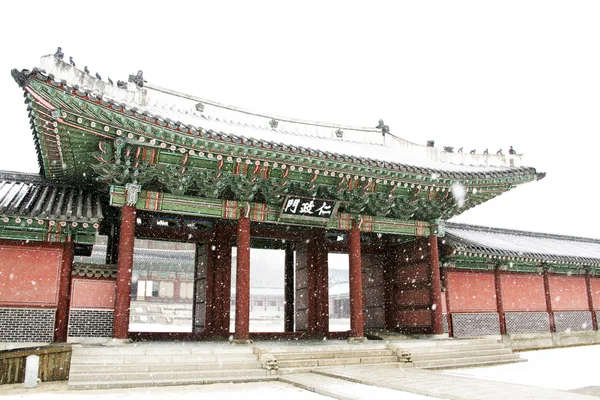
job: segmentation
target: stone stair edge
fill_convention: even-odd
[[[395,347],[398,350],[414,353],[414,354],[421,353],[425,354],[430,353],[458,353],[468,351],[477,351],[498,349],[502,349],[511,348],[501,344],[496,344],[492,345],[471,345],[459,346],[437,347],[407,347],[390,345],[390,349]]]
[[[253,354],[252,348],[235,347],[227,348],[214,348],[203,346],[194,347],[194,346],[185,347],[159,346],[142,346],[138,347],[125,345],[123,346],[72,346],[73,356],[86,355],[84,356],[103,355],[115,355],[119,356],[132,355],[198,355],[236,355]]]
[[[89,390],[100,389],[123,388],[147,387],[154,386],[158,387],[190,385],[195,384],[227,383],[232,382],[240,383],[251,382],[273,381],[280,379],[276,376],[270,376],[257,377],[233,377],[205,379],[191,379],[178,381],[164,380],[117,381],[108,382],[104,381],[74,382],[73,383],[69,382],[67,386],[69,390]]]
[[[456,358],[457,355],[460,355],[464,357],[472,357],[482,355],[510,355],[515,354],[512,350],[507,348],[502,349],[482,350],[475,350],[457,353],[453,352],[435,352],[417,353],[407,352],[405,357],[402,353],[397,354],[401,358],[409,358],[413,360],[428,360],[441,359]]]
[[[507,355],[505,356],[494,356],[472,357],[453,358],[449,359],[444,359],[421,361],[416,361],[412,362],[413,366],[417,368],[444,367],[444,368],[448,365],[458,364],[463,365],[475,365],[479,363],[483,363],[492,361],[513,362],[519,362],[526,361],[522,359],[517,355]]]
[[[300,353],[305,352],[309,353],[328,352],[337,352],[377,350],[386,350],[387,342],[385,343],[360,343],[350,344],[328,345],[312,345],[302,346],[288,345],[290,346],[282,345],[272,347],[268,345],[258,344],[253,347],[255,347],[273,354],[288,353]]]
[[[188,379],[205,379],[220,378],[251,377],[259,377],[268,375],[268,371],[261,368],[255,368],[251,369],[223,370],[205,370],[183,371],[159,371],[149,372],[145,371],[135,372],[103,373],[76,374],[69,377],[69,383],[81,382],[100,381],[100,380],[108,382],[115,381],[126,382],[130,381],[132,382],[145,380],[182,381]]]
[[[324,352],[290,352],[276,353],[278,352],[271,353],[276,359],[280,360],[308,359],[327,358],[340,358],[355,357],[382,356],[393,355],[394,351],[390,349],[379,349],[375,350],[362,350],[346,351]]]
[[[422,340],[401,340],[397,341],[393,340],[386,341],[391,344],[402,345],[406,347],[445,347],[456,346],[475,345],[498,344],[502,344],[502,340],[497,339],[493,338],[471,339],[465,339],[457,338],[459,339],[450,338],[452,339],[438,340],[432,340],[428,341]]]
[[[104,365],[90,364],[72,364],[70,374],[82,374],[98,372],[108,372],[106,373],[121,371],[156,372],[165,370],[174,371],[200,371],[210,369],[222,369],[235,370],[254,367],[260,369],[262,365],[260,361],[256,360],[252,361],[244,361],[225,364],[216,362],[206,363],[184,363],[162,364],[108,364]]]
[[[509,360],[485,361],[473,363],[458,364],[454,364],[442,366],[422,367],[415,367],[418,368],[427,370],[428,369],[432,370],[443,369],[450,369],[469,368],[473,368],[490,366],[506,364],[513,363],[521,362],[525,362],[528,360],[521,359],[517,360]]]

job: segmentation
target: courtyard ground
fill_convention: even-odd
[[[511,383],[568,391],[600,397],[600,374],[598,374],[598,360],[600,360],[600,345],[595,345],[524,352],[520,354],[529,362],[492,367],[442,371],[445,376],[457,376]],[[22,384],[8,385],[0,385],[0,396],[7,400],[25,399],[30,400],[81,400],[136,399],[155,400],[168,398],[172,400],[186,399],[192,396],[204,399],[215,399],[224,400],[244,398],[249,399],[284,399],[288,400],[311,399],[325,399],[329,397],[310,392],[282,382],[247,383],[239,384],[223,384],[123,389],[84,391],[69,391],[65,382],[49,383],[42,383],[35,389],[24,389]],[[345,398],[362,399],[374,399],[423,400],[432,398],[385,388],[357,384],[345,381],[337,388],[331,388],[339,393],[346,392]]]

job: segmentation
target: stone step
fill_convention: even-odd
[[[275,376],[245,376],[241,377],[207,378],[174,380],[170,379],[162,380],[157,379],[153,380],[121,381],[106,381],[102,380],[81,382],[73,382],[69,381],[68,388],[74,390],[86,390],[141,387],[187,385],[195,385],[217,383],[230,383],[234,382],[238,383],[267,381],[279,379]]]
[[[286,367],[280,368],[277,372],[278,375],[283,375],[303,373],[307,373],[313,371],[319,371],[319,370],[328,368],[331,366],[323,366],[319,367],[319,366],[316,367]],[[394,362],[386,363],[386,366],[396,366],[400,368],[412,368],[412,364]]]
[[[300,359],[278,361],[279,368],[317,367],[364,364],[390,363],[399,361],[396,356],[377,356],[375,357],[354,357],[332,358],[308,359],[304,360]]]
[[[512,363],[525,362],[528,360],[520,359],[518,360],[504,360],[486,361],[463,363],[458,363],[442,366],[434,366],[426,368],[420,368],[423,369],[429,369],[433,370],[440,369],[449,369],[470,368],[485,367],[490,366],[508,364]]]
[[[251,354],[247,355],[157,355],[107,356],[83,356],[79,355],[71,357],[71,364],[98,364],[102,365],[111,364],[167,364],[200,363],[234,363],[248,361],[255,361],[259,358],[256,355]]]
[[[504,344],[494,343],[496,344],[483,344],[479,345],[475,344],[453,345],[443,346],[433,346],[411,347],[406,347],[404,344],[396,346],[413,354],[430,353],[441,353],[445,352],[450,353],[460,353],[468,351],[481,351],[497,349],[502,349],[506,348]]]
[[[439,347],[462,346],[474,345],[501,344],[502,342],[501,338],[497,338],[493,337],[489,338],[485,337],[486,338],[477,338],[465,339],[461,338],[457,339],[453,338],[438,340],[430,340],[426,341],[420,340],[405,340],[401,341],[403,347]],[[400,342],[394,342],[399,345],[400,345]]]
[[[364,357],[387,356],[391,356],[395,353],[391,350],[376,349],[378,350],[359,350],[345,351],[323,352],[275,352],[271,353],[278,361],[285,360],[307,359],[330,358],[343,358]]]
[[[455,352],[439,352],[415,353],[411,352],[405,356],[398,355],[399,359],[402,360],[423,361],[444,359],[462,357],[474,357],[481,356],[500,355],[513,354],[511,348],[502,348],[500,349],[496,349],[473,351],[474,350],[457,353]]]
[[[386,343],[364,343],[344,344],[326,345],[328,344],[303,346],[287,345],[276,346],[270,345],[259,345],[255,346],[266,350],[270,353],[274,354],[285,353],[306,353],[341,352],[354,351],[377,350],[387,350]]]
[[[73,356],[111,356],[156,355],[232,355],[253,354],[253,350],[251,347],[243,346],[238,347],[229,345],[225,345],[218,347],[212,346],[146,346],[126,345],[124,346],[84,346],[80,347],[74,346],[72,348]]]
[[[412,363],[415,368],[433,369],[448,368],[454,368],[453,365],[480,365],[483,363],[493,364],[497,363],[518,362],[523,361],[518,354],[510,354],[508,355],[482,356],[483,357],[466,357],[421,361],[414,361]]]
[[[285,368],[280,367],[277,372],[278,375],[296,374],[299,373],[308,373],[315,369],[317,367],[283,367]]]
[[[191,371],[200,370],[223,369],[233,370],[236,369],[258,369],[262,367],[261,362],[255,360],[249,361],[222,363],[217,362],[203,363],[183,363],[161,364],[105,364],[101,365],[95,364],[72,363],[70,373],[91,373],[95,372],[102,373],[108,373],[120,371],[133,372],[175,371]]]
[[[125,382],[130,381],[144,381],[153,380],[172,381],[195,380],[232,377],[263,377],[269,374],[266,369],[237,369],[233,370],[229,369],[204,370],[200,371],[156,371],[134,372],[127,372],[123,371],[110,373],[106,372],[100,373],[82,373],[70,374],[69,379],[69,383],[82,382],[113,381]]]

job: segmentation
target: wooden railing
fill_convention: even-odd
[[[0,351],[0,384],[20,383],[24,382],[26,361],[27,356],[32,355],[39,355],[39,369],[38,378],[42,381],[52,381],[67,380],[69,375],[71,356],[71,346],[64,344],[52,344],[54,345]]]

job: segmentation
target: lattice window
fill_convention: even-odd
[[[505,312],[506,332],[509,333],[518,333],[541,332],[550,332],[549,316],[547,312]]]
[[[497,313],[479,313],[457,314],[452,314],[453,337],[468,336],[499,335],[500,333],[499,317]]]
[[[442,314],[443,320],[443,331],[444,333],[448,333],[449,332],[448,321],[448,315],[449,314],[446,313]]]
[[[573,331],[583,331],[592,330],[593,328],[591,316],[591,311],[576,311],[574,312],[555,312],[554,315],[555,322],[556,332]]]

